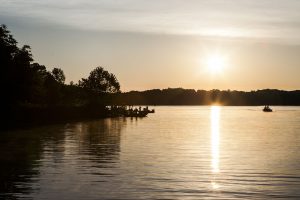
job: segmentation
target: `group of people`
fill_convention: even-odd
[[[142,108],[140,105],[139,108],[134,107],[136,108],[132,107],[134,106],[129,106],[129,107],[128,111],[131,112],[138,113],[139,112],[143,112],[141,111],[145,112],[149,112],[148,106],[146,106],[146,107],[142,109]]]
[[[271,112],[273,110],[267,105],[265,105],[263,111],[267,112]]]
[[[143,117],[147,115],[148,113],[152,113],[156,112],[153,110],[155,109],[149,110],[148,106],[147,106],[143,108],[141,106],[137,107],[131,106],[107,106],[107,109],[111,112],[113,116],[124,116]]]

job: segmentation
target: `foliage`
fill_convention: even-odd
[[[107,71],[102,67],[98,67],[91,71],[89,76],[87,79],[83,79],[80,81],[79,82],[79,86],[94,91],[98,93],[108,92],[111,93],[115,93],[120,91],[120,85],[116,78],[114,74],[110,73]]]
[[[0,25],[0,52],[1,58],[0,62],[2,71],[0,76],[1,78],[1,90],[4,95],[4,100],[6,104],[9,104],[21,100],[27,100],[30,89],[32,73],[33,73],[30,67],[30,63],[33,61],[29,45],[25,45],[20,48],[17,47],[17,43],[16,41],[7,29],[5,25]]]
[[[52,75],[56,81],[62,84],[64,84],[65,80],[65,76],[63,70],[62,70],[58,68],[54,68],[52,71]]]
[[[60,113],[61,116],[75,116],[75,111],[80,110],[79,116],[83,116],[83,108],[92,104],[99,107],[89,111],[84,115],[94,114],[95,110],[103,110],[104,105],[109,100],[103,94],[99,95],[99,93],[112,93],[120,91],[120,85],[115,76],[102,68],[101,66],[92,71],[87,79],[82,79],[81,83],[77,85],[72,82],[68,85],[64,85],[65,77],[63,70],[56,68],[48,72],[45,66],[33,62],[30,46],[26,45],[19,48],[15,39],[5,25],[0,25],[0,64],[1,68],[0,79],[0,88],[2,92],[2,100],[4,107],[2,114],[6,115],[7,122],[12,122],[17,119],[22,118],[35,119],[23,114],[33,115],[35,108],[44,108],[38,109],[41,113],[43,109],[48,113],[52,110],[60,111],[69,109],[70,113]],[[37,117],[44,115],[40,113],[35,115]],[[53,109],[58,107],[61,109]]]

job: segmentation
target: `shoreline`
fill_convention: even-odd
[[[15,110],[14,116],[10,116],[10,118],[2,121],[2,125],[0,129],[0,132],[18,130],[22,130],[30,128],[43,126],[48,125],[52,125],[71,122],[87,121],[90,120],[103,119],[121,117],[131,117],[129,116],[125,116],[120,112],[113,112],[102,107],[96,107],[89,106],[87,107],[47,107],[37,109],[29,108],[23,110],[22,115],[20,112],[20,108]],[[261,107],[265,105],[156,105],[150,107],[201,107],[219,106],[224,107]],[[299,105],[269,105],[275,107],[299,107]],[[142,106],[146,106],[144,105],[135,105],[135,107]],[[19,112],[15,112],[18,110]]]

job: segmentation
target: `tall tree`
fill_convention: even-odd
[[[79,86],[85,88],[86,88],[99,93],[105,92],[110,93],[115,93],[120,91],[120,85],[117,79],[114,74],[110,73],[107,71],[102,67],[98,67],[91,71],[89,76],[87,79],[83,79],[80,81],[79,82]]]
[[[62,70],[58,68],[54,68],[52,71],[52,74],[55,80],[60,83],[63,84],[64,84],[65,80],[65,76],[63,70]]]
[[[1,73],[0,77],[1,81],[1,91],[4,95],[3,101],[7,104],[11,104],[17,101],[27,101],[29,88],[31,84],[29,83],[30,79],[30,75],[32,72],[29,64],[33,61],[31,51],[29,46],[25,45],[21,48],[17,48],[17,42],[10,33],[7,29],[5,25],[0,25],[0,50],[1,60],[0,58]]]

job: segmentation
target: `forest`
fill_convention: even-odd
[[[112,101],[107,94],[117,93],[120,92],[120,85],[114,74],[108,72],[102,67],[97,67],[91,72],[87,78],[83,78],[76,83],[65,84],[65,75],[62,69],[58,68],[54,68],[49,71],[44,65],[34,62],[30,47],[26,45],[18,48],[17,42],[5,25],[0,25],[0,41],[1,69],[0,80],[2,106],[1,110],[2,118],[2,127],[10,126],[15,127],[19,124],[36,123],[41,123],[59,121],[66,119],[74,119],[92,117],[105,117],[109,115],[108,110],[104,107]]]

